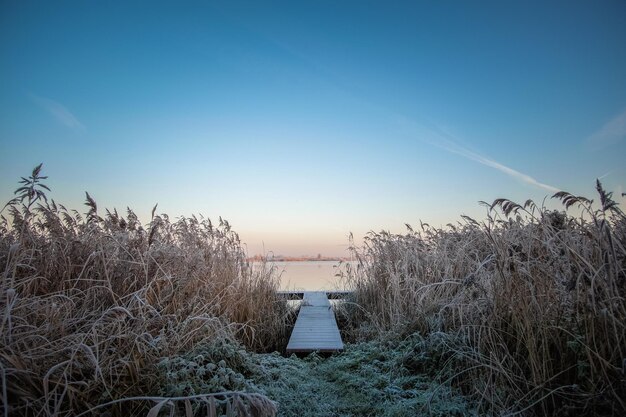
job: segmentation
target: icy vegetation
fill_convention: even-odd
[[[238,390],[263,394],[275,401],[279,416],[298,416],[302,417],[333,416],[413,416],[417,413],[434,416],[463,416],[476,414],[469,404],[442,376],[446,361],[451,359],[446,334],[434,334],[427,341],[416,335],[403,341],[391,340],[348,344],[344,353],[324,357],[313,354],[300,358],[295,356],[285,357],[278,354],[253,354],[232,345],[206,346],[184,356],[163,360],[160,365],[165,383],[160,395],[169,396],[195,395],[200,393]]]
[[[617,416],[626,414],[626,216],[598,181],[599,203],[563,192],[553,196],[564,204],[565,211],[548,210],[529,201],[522,205],[501,198],[491,204],[486,221],[468,218],[443,230],[424,225],[403,235],[372,233],[354,252],[358,265],[345,265],[344,278],[354,292],[352,298],[334,307],[346,347],[344,352],[326,356],[282,357],[296,313],[278,293],[278,276],[270,267],[251,268],[238,236],[222,218],[217,225],[196,216],[174,220],[153,210],[150,222],[144,226],[130,209],[123,216],[114,210],[101,213],[88,193],[84,215],[51,200],[39,166],[20,184],[15,197],[3,208],[0,228],[0,390],[4,415],[57,417],[74,416],[286,416],[455,416],[492,415]]]

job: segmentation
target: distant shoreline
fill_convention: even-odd
[[[280,256],[282,255],[268,257],[264,257],[260,255],[256,255],[248,258],[248,262],[260,262],[264,261],[273,262],[303,262],[326,261],[332,261],[337,262],[346,261],[350,261],[350,259],[345,257],[326,257],[319,255],[314,257],[312,256],[300,256],[296,257],[290,256]]]

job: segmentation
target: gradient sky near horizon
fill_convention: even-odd
[[[442,225],[460,220],[461,213],[484,219],[485,209],[477,203],[503,197],[523,202],[530,197],[540,202],[558,189],[593,197],[596,177],[621,200],[626,183],[626,1],[423,2],[317,1],[265,2],[1,1],[0,6],[0,200],[7,202],[21,177],[42,161],[55,200],[84,211],[84,191],[89,191],[101,209],[132,207],[146,221],[154,204],[172,217],[195,214],[228,219],[251,253],[343,255],[351,232],[359,239],[369,230],[403,232],[405,223]]]

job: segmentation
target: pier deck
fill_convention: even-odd
[[[320,291],[313,292],[304,292],[302,305],[287,347],[287,353],[306,352],[311,352],[315,351],[324,352],[335,352],[343,350],[343,344],[332,308],[326,292]]]

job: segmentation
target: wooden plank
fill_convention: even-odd
[[[335,352],[343,350],[343,344],[332,308],[325,292],[321,291],[319,292],[304,292],[302,305],[287,347],[287,353],[320,351],[318,352]]]
[[[324,307],[330,307],[330,303],[327,296],[325,292],[319,292],[305,292],[303,298],[304,302],[303,306]]]

